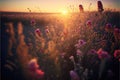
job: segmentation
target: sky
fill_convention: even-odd
[[[17,12],[29,12],[31,9],[31,12],[60,12],[64,10],[71,11],[71,8],[75,7],[74,8],[75,11],[79,11],[79,7],[78,9],[79,4],[82,4],[84,8],[85,11],[89,11],[88,10],[92,11],[96,11],[97,9],[97,1],[99,0],[0,0],[0,11],[8,11],[12,12],[10,11]],[[101,0],[103,4],[103,7],[106,8],[115,9],[120,11],[120,0]],[[91,3],[91,7],[90,5]]]

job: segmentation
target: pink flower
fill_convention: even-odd
[[[36,78],[42,78],[44,76],[44,72],[42,70],[38,69],[37,69],[35,73],[36,73]]]
[[[120,59],[120,50],[115,50],[114,52],[114,56],[115,58]]]
[[[39,68],[39,65],[37,63],[37,59],[33,58],[35,59],[30,60],[29,64],[28,62],[28,67],[30,71],[34,71]]]
[[[89,54],[97,54],[97,51],[95,49],[91,49],[89,52]]]
[[[70,60],[74,60],[74,56],[70,56],[69,58]]]
[[[102,48],[100,48],[97,52],[98,55],[102,53]]]
[[[42,78],[44,76],[44,72],[40,69],[39,70],[39,66],[37,62],[37,59],[33,58],[35,59],[30,60],[30,62],[28,64],[28,68],[32,77],[37,78]]]
[[[92,26],[92,24],[91,20],[88,20],[86,23],[87,26]]]
[[[81,46],[79,44],[75,44],[75,47],[80,48]]]
[[[71,80],[80,80],[80,79],[77,73],[73,70],[70,71]]]
[[[108,52],[102,50],[102,48],[100,48],[97,52],[99,58],[101,59],[108,58],[106,59],[110,58],[110,54],[109,56]]]
[[[82,53],[78,48],[77,51],[76,51],[78,56],[82,56]]]
[[[83,40],[78,40],[78,42],[79,43],[75,44],[75,47],[79,48],[87,43]]]
[[[99,54],[99,57],[100,59],[105,58],[109,58],[109,56],[107,52],[103,51],[101,52],[103,53]]]
[[[49,29],[45,29],[45,32],[48,33],[49,33]]]
[[[35,33],[39,35],[40,36],[41,36],[41,32],[39,28],[38,27],[35,31]]]
[[[78,43],[82,45],[84,45],[86,42],[83,40],[79,40]]]
[[[33,26],[37,23],[36,22],[33,18],[30,23],[31,23],[32,27]]]

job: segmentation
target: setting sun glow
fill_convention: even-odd
[[[68,11],[67,10],[63,10],[62,9],[61,14],[66,15],[68,14]]]

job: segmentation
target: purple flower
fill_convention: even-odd
[[[77,73],[73,70],[71,70],[70,73],[71,79],[74,80],[80,80],[80,79]]]

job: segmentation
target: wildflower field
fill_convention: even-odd
[[[1,34],[1,79],[4,80],[119,80],[120,54],[120,12],[114,11],[104,11],[103,13],[93,12],[89,12],[73,13],[65,15],[66,14],[54,13],[56,14],[48,13],[9,13],[1,12],[0,15],[1,21],[0,25],[1,29],[0,28]]]

